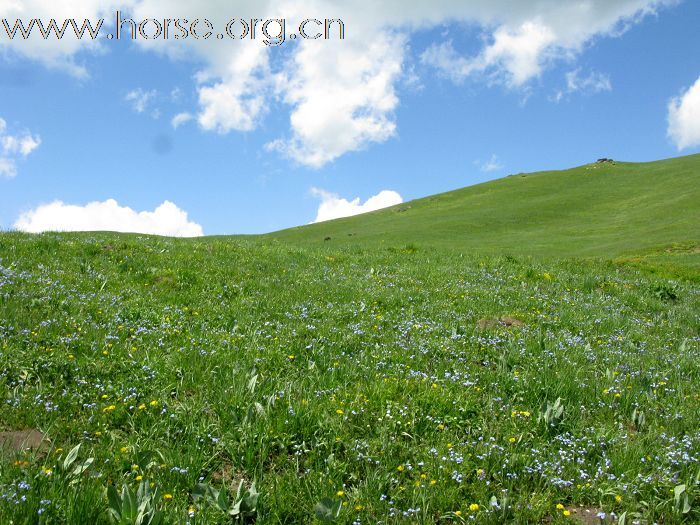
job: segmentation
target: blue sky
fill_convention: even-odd
[[[359,211],[368,198],[376,208],[520,172],[577,166],[604,156],[622,160],[644,161],[700,152],[700,4],[692,0],[659,2],[637,0],[605,2],[590,0],[588,14],[595,23],[570,17],[565,1],[544,13],[520,4],[516,14],[508,2],[442,2],[435,12],[411,11],[387,2],[371,20],[326,1],[324,12],[339,13],[347,25],[345,41],[289,43],[269,49],[259,41],[201,44],[102,42],[98,51],[76,42],[53,42],[49,53],[40,41],[11,42],[0,32],[0,229],[123,229],[185,235],[265,232]],[[111,15],[116,5],[90,0],[77,12],[52,12],[54,3],[30,1],[21,17]],[[132,16],[178,16],[177,3],[143,0],[125,6]],[[305,2],[270,2],[262,9],[268,17],[289,15],[322,18]],[[221,2],[202,3],[203,16],[218,20]],[[3,6],[0,17],[12,21],[20,15]],[[227,13],[251,9],[233,2]],[[172,122],[175,115],[183,115],[176,129]]]

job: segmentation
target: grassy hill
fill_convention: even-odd
[[[364,215],[295,228],[273,233],[268,237],[298,244],[324,243],[324,239],[331,237],[329,244],[401,245],[407,243],[481,253],[513,253],[533,255],[617,257],[626,256],[668,257],[672,254],[680,255],[686,264],[697,265],[697,254],[700,243],[700,154],[685,157],[646,163],[590,164],[568,170],[521,174],[413,201]]]

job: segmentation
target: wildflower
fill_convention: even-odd
[[[154,400],[150,401],[149,405],[152,407],[154,407],[158,406],[158,402],[157,400]]]
[[[339,497],[343,497],[345,494],[346,493],[342,490],[340,490],[336,492],[336,496]]]
[[[461,517],[462,516],[462,512],[458,510],[454,512],[454,514],[459,517]]]
[[[434,479],[431,479],[429,483],[432,487],[433,486],[437,484],[437,481]]]
[[[123,454],[127,453],[129,450],[129,448],[125,446],[120,448],[120,452]]]
[[[294,361],[295,359],[295,355],[289,355],[287,356],[289,360],[290,361]]]
[[[94,436],[98,438],[102,436],[102,432],[100,431],[96,431],[94,434]]]
[[[441,423],[442,424],[438,424],[437,428],[439,429],[437,430],[443,430],[445,429],[445,425]]]
[[[568,510],[564,510],[562,514],[565,516],[570,516],[571,514],[572,513]]]
[[[340,415],[344,414],[344,411],[341,409],[337,409],[336,412],[336,414]]]
[[[195,507],[191,506],[188,509],[188,517],[193,518],[196,512],[196,511]]]
[[[518,440],[514,437],[510,437],[512,438],[509,438],[509,443],[513,444],[514,443]]]
[[[164,494],[163,499],[167,502],[171,501],[173,499],[173,495],[169,493],[165,493],[167,494]]]
[[[405,467],[403,465],[399,465],[397,468],[397,471],[402,472],[404,471]]]
[[[47,476],[53,475],[51,474],[53,473],[52,469],[42,466],[42,472]]]
[[[469,505],[469,510],[473,512],[478,511],[480,507],[479,504],[475,503],[473,503]]]
[[[114,405],[109,405],[103,409],[103,412],[106,413],[114,411],[116,408],[116,406]]]
[[[143,403],[138,406],[138,410],[143,410],[147,407],[145,406],[147,405],[143,404]]]
[[[360,504],[358,504],[354,506],[354,510],[356,511],[360,511],[364,510],[364,506]]]
[[[136,481],[141,481],[143,478],[143,476],[141,475],[137,475],[135,478]]]
[[[617,504],[618,502],[618,504],[622,502],[622,497],[619,495],[615,495],[615,500]]]

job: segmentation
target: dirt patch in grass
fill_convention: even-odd
[[[500,327],[522,327],[526,324],[524,322],[518,319],[508,316],[503,316],[498,318],[484,318],[479,320],[477,324],[478,328],[482,329],[486,329]]]
[[[14,453],[32,450],[32,451],[39,452],[49,445],[46,435],[39,431],[34,429],[15,431],[8,431],[0,432],[0,453]]]
[[[571,517],[575,523],[586,525],[601,525],[607,523],[613,523],[613,521],[608,513],[605,520],[598,517],[598,515],[602,510],[595,508],[571,508]]]

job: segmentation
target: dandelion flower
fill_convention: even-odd
[[[469,510],[473,512],[478,511],[480,507],[479,504],[475,503],[473,503],[469,505]]]
[[[169,493],[165,493],[167,494],[164,494],[163,499],[167,502],[172,500],[173,499],[173,495]]]

